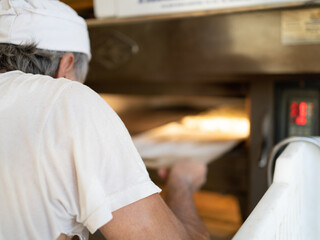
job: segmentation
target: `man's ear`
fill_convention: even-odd
[[[75,79],[74,68],[74,56],[72,53],[68,53],[64,55],[60,61],[59,67],[56,73],[56,78],[60,78],[63,77],[72,80],[77,80]]]

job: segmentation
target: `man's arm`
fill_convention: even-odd
[[[200,218],[197,212],[194,202],[193,197],[193,193],[200,189],[200,187],[204,184],[206,180],[206,176],[207,168],[205,164],[198,163],[194,162],[180,162],[173,166],[170,172],[166,188],[165,200],[169,207],[181,222],[192,239],[202,240],[209,239],[209,234],[204,224]]]
[[[193,193],[201,187],[205,180],[206,169],[205,165],[189,162],[176,164],[172,169],[168,178],[166,199],[168,207],[159,194],[155,194],[131,204],[118,210],[113,213],[113,219],[99,229],[108,240],[120,239],[145,240],[155,239],[168,240],[205,240],[209,239],[209,234],[199,217],[194,206]]]

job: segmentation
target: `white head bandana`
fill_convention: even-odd
[[[89,37],[87,27],[85,22],[82,18],[78,16],[76,12],[68,6],[56,0],[0,0],[0,43],[7,43],[21,45],[21,44],[36,43],[39,49],[53,50],[57,51],[78,52],[85,53],[89,58],[91,58]]]

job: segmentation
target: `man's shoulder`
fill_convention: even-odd
[[[56,86],[69,84],[68,83],[72,81],[64,78],[55,79],[49,76],[45,75],[26,73],[17,70],[15,71],[11,71],[3,73],[0,74],[0,81],[4,83],[6,80],[8,84],[24,87],[26,88],[32,86],[34,90],[36,86],[42,87],[46,85]]]
[[[67,89],[71,89],[67,91],[82,93],[89,92],[94,94],[93,90],[79,82],[74,81],[64,78],[54,78],[50,76],[37,74],[26,73],[19,71],[12,71],[0,74],[0,84],[6,85],[14,88],[17,90],[22,89],[27,92],[42,92],[45,96],[51,92],[57,93],[65,88]]]
[[[99,99],[99,95],[91,89],[81,83],[67,79],[63,78],[53,78],[49,76],[43,75],[24,73],[20,71],[12,71],[0,74],[0,92],[12,99],[18,97],[20,102],[22,101],[33,102],[38,104],[42,101],[43,105],[50,106],[50,102],[52,103],[59,99],[63,101],[63,102],[74,103],[78,102],[82,104],[89,102],[95,101]]]

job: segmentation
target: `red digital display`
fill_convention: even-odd
[[[312,116],[313,114],[313,103],[308,103],[303,101],[301,102],[292,101],[290,107],[290,116],[293,121],[296,125],[306,125],[308,122],[308,117]]]
[[[306,136],[319,135],[320,126],[319,121],[319,105],[320,93],[319,89],[315,90],[289,90],[282,96],[286,97],[285,102],[281,102],[282,106],[286,107],[286,117],[281,120],[283,128],[279,129],[283,135],[282,137],[291,136]]]

